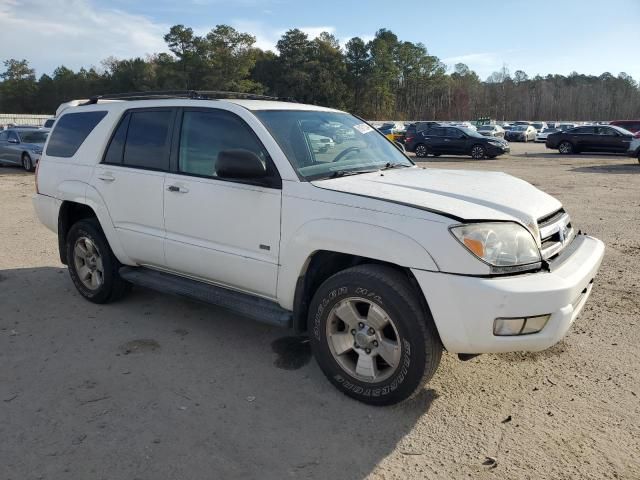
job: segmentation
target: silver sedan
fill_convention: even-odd
[[[49,133],[49,129],[27,128],[13,128],[0,132],[0,164],[21,165],[26,171],[33,171],[41,156],[43,147]]]

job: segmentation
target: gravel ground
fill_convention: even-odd
[[[605,241],[608,249],[590,301],[564,341],[544,352],[535,354],[484,355],[464,363],[448,353],[428,388],[410,402],[388,408],[372,408],[348,399],[329,385],[310,356],[307,344],[287,331],[258,324],[220,309],[136,288],[123,302],[99,307],[80,298],[58,258],[56,237],[37,222],[31,203],[33,176],[8,167],[0,170],[0,479],[94,479],[307,478],[354,479],[458,478],[640,479],[640,293],[640,167],[635,160],[617,156],[561,156],[546,152],[543,145],[513,144],[513,154],[495,160],[473,161],[467,158],[431,158],[430,166],[504,171],[523,178],[560,199],[580,229]]]

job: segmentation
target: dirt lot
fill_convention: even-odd
[[[140,289],[118,304],[95,306],[79,297],[58,258],[56,237],[38,223],[32,207],[33,175],[7,168],[0,168],[0,479],[93,479],[316,478],[320,479],[493,478],[613,478],[640,479],[640,166],[635,160],[613,156],[562,156],[545,152],[544,146],[515,144],[511,156],[485,161],[442,157],[429,164],[438,167],[501,170],[526,179],[561,200],[579,228],[606,241],[607,252],[590,301],[564,342],[540,354],[485,355],[464,363],[447,353],[430,387],[408,403],[389,408],[372,408],[352,401],[331,387],[309,356],[307,345],[286,331],[258,324],[216,308]],[[496,465],[483,465],[487,456],[496,458]]]

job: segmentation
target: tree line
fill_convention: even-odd
[[[325,32],[313,39],[297,28],[287,31],[276,44],[277,52],[261,50],[255,46],[256,37],[225,25],[218,25],[205,35],[199,36],[189,27],[174,25],[164,37],[170,52],[127,59],[106,58],[99,67],[74,71],[64,66],[57,67],[52,75],[43,74],[38,78],[27,60],[9,59],[4,61],[4,72],[0,74],[0,111],[7,113],[52,113],[62,102],[100,94],[139,91],[184,89],[236,91],[292,98],[298,101],[348,110],[368,119],[425,120],[466,120],[488,117],[498,120],[601,120],[640,118],[640,89],[638,83],[624,72],[615,76],[607,72],[599,76],[581,74],[536,76],[531,78],[521,70],[512,73],[505,67],[483,80],[463,63],[456,64],[452,72],[421,43],[402,41],[390,30],[380,29],[368,43],[358,37],[352,38],[342,47],[334,35]]]

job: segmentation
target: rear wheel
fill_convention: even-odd
[[[428,150],[425,144],[419,144],[415,147],[414,151],[417,157],[422,158],[426,158],[428,154]]]
[[[569,154],[573,153],[574,149],[573,144],[567,141],[562,141],[559,145],[558,147],[559,153],[564,154]]]
[[[418,294],[403,273],[387,266],[377,265],[362,265],[339,272],[324,282],[317,290],[310,305],[308,321],[312,349],[319,365],[325,375],[334,386],[347,395],[365,403],[376,405],[390,405],[408,399],[433,376],[439,364],[442,352],[442,346],[430,313],[422,307]]]
[[[31,158],[28,153],[24,153],[22,156],[22,165],[24,169],[28,172],[34,171],[33,170],[33,163]]]
[[[68,265],[71,278],[79,293],[88,300],[95,303],[107,303],[121,298],[130,289],[130,284],[122,279],[118,272],[121,265],[113,254],[103,233],[96,219],[85,219],[74,224],[68,232],[66,245]]]
[[[486,153],[485,148],[481,145],[474,145],[471,150],[471,157],[475,159],[482,159],[485,157]]]

